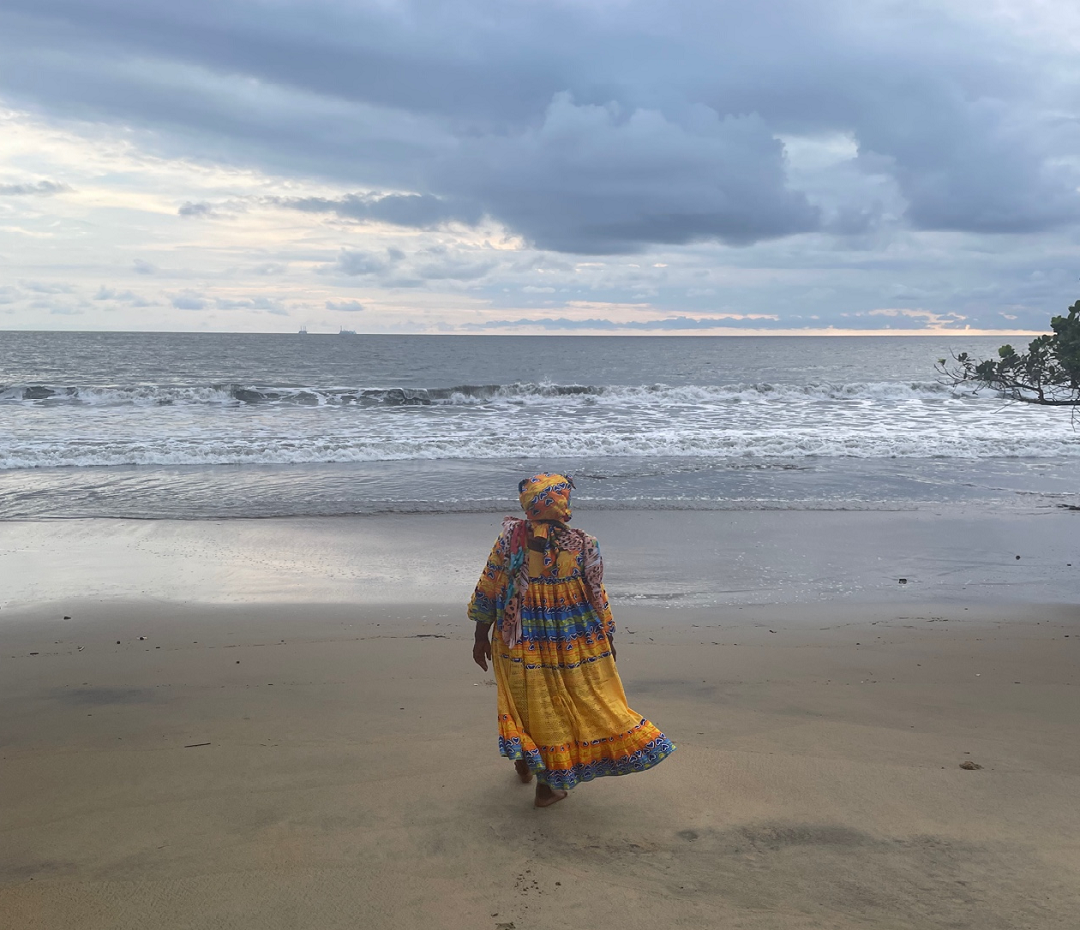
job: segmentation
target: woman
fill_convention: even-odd
[[[656,727],[629,708],[615,664],[614,624],[602,581],[602,563],[596,539],[569,526],[572,479],[560,474],[541,474],[519,483],[520,501],[527,519],[507,517],[469,606],[469,616],[476,624],[473,660],[485,671],[491,658],[497,686],[500,754],[514,761],[519,778],[526,783],[536,776],[535,806],[544,808],[565,798],[570,788],[597,777],[644,771],[666,758],[676,748]]]

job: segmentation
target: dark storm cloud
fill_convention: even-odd
[[[648,244],[680,244],[708,237],[739,244],[816,229],[819,215],[802,194],[786,190],[783,148],[758,116],[720,118],[710,108],[696,107],[675,122],[658,111],[636,110],[627,113],[615,106],[577,105],[568,94],[559,93],[547,108],[541,125],[512,136],[463,138],[453,155],[432,160],[430,182],[453,195],[351,195],[338,199],[314,198],[277,199],[276,204],[290,209],[427,229],[453,221],[474,225],[487,213],[526,235],[540,248],[579,253],[633,252]],[[191,212],[211,213],[210,205],[191,205]]]
[[[781,136],[850,137],[859,148],[849,172],[887,176],[904,199],[904,222],[917,229],[999,234],[1040,231],[1078,222],[1077,161],[1080,139],[1074,56],[1024,36],[1005,19],[975,18],[950,4],[777,0],[675,0],[668,2],[506,4],[503,0],[345,4],[336,0],[272,4],[241,0],[7,0],[0,12],[0,51],[6,62],[0,93],[11,102],[55,115],[107,121],[146,130],[172,153],[262,165],[275,171],[325,177],[358,190],[388,188],[405,193],[282,200],[289,208],[422,228],[489,215],[543,248],[582,253],[616,253],[707,239],[740,245],[822,228],[845,236],[872,232],[884,215],[879,203],[851,201],[854,184],[821,185],[810,198],[793,184]]]
[[[819,215],[802,194],[787,190],[782,146],[758,115],[721,117],[704,106],[693,107],[678,119],[667,119],[661,111],[577,104],[568,93],[557,94],[538,127],[513,136],[463,140],[457,153],[437,167],[437,184],[481,203],[488,212],[528,235],[541,248],[580,253],[632,252],[647,244],[680,244],[710,237],[738,245],[817,228]]]

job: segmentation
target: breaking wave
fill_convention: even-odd
[[[8,384],[0,388],[0,470],[98,466],[283,465],[412,461],[627,457],[752,461],[826,459],[1080,457],[1080,438],[1067,413],[1054,409],[1008,409],[994,396],[971,396],[932,381],[821,383],[770,383],[605,386],[549,383],[467,384],[443,388],[300,386],[232,383],[92,385]]]
[[[36,383],[0,385],[0,404],[157,407],[166,406],[237,406],[256,405],[289,407],[348,406],[438,406],[591,404],[620,405],[645,403],[679,405],[709,403],[819,401],[859,401],[876,402],[939,401],[963,398],[971,394],[934,382],[863,382],[840,384],[817,382],[802,385],[759,383],[712,386],[673,386],[662,384],[631,386],[605,386],[541,383],[517,383],[505,385],[461,385],[447,388],[282,386],[223,383],[199,385],[67,385]]]

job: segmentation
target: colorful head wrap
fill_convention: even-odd
[[[533,537],[546,540],[552,527],[550,521],[565,523],[571,519],[570,495],[575,486],[570,476],[559,474],[543,473],[519,482],[519,500],[528,520],[533,523]]]

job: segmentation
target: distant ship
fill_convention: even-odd
[[[301,335],[306,335],[308,334],[308,330],[306,326],[306,324],[299,329],[298,333]]]
[[[344,327],[339,327],[339,335],[348,336],[356,336],[356,330],[346,329],[342,328]]]

